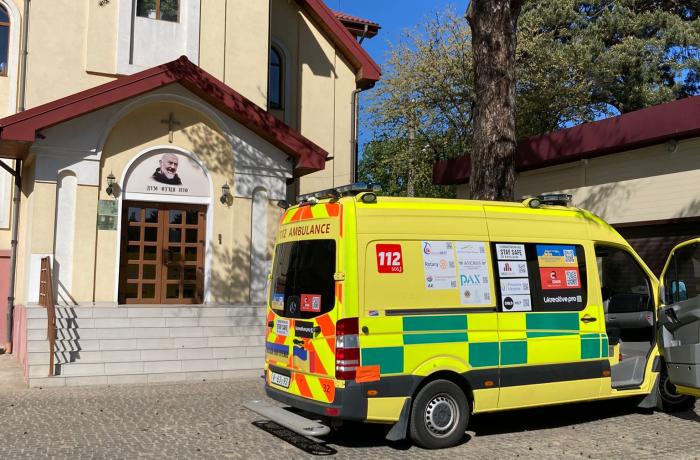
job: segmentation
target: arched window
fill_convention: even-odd
[[[283,88],[284,76],[282,54],[279,50],[274,47],[270,47],[268,83],[268,107],[271,109],[283,109],[283,101],[284,93]]]
[[[9,45],[10,37],[10,20],[8,12],[4,6],[0,6],[0,76],[7,76],[8,72]]]

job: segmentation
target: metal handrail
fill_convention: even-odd
[[[39,293],[39,304],[47,309],[47,336],[49,343],[50,360],[49,367],[49,376],[54,376],[54,363],[56,332],[56,319],[55,302],[51,266],[51,261],[50,257],[43,257],[41,261],[40,286]]]

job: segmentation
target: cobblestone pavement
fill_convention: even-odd
[[[261,418],[240,406],[242,402],[262,396],[262,381],[248,380],[141,386],[94,387],[21,390],[0,390],[0,459],[60,458],[64,459],[107,458],[129,459],[136,458],[253,458],[292,459],[310,457],[303,450],[279,440],[251,423]],[[624,458],[639,459],[665,456],[677,458],[700,458],[700,403],[691,411],[674,415],[638,411],[626,400],[476,416],[472,418],[467,436],[463,445],[444,451],[425,451],[407,443],[387,444],[382,427],[353,425],[330,436],[328,445],[337,451],[335,458],[495,458]]]

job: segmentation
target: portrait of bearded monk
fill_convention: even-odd
[[[176,155],[171,153],[164,153],[159,160],[159,166],[155,171],[152,177],[157,182],[170,185],[181,185],[182,181],[178,175],[177,170],[179,161]]]

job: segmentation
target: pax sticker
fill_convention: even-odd
[[[377,268],[379,273],[403,273],[403,262],[401,244],[376,244],[376,250]]]
[[[313,294],[301,294],[301,299],[300,297],[301,305],[300,310],[303,312],[312,312],[317,313],[321,311],[321,295]]]

